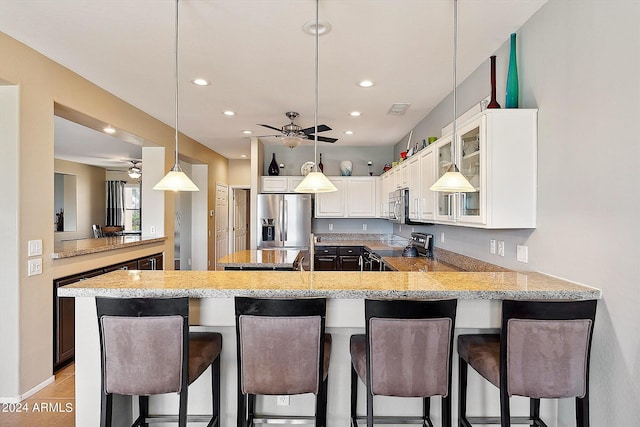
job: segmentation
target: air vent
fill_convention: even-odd
[[[394,103],[396,104],[392,104],[391,108],[389,109],[388,114],[393,115],[404,115],[407,109],[409,108],[410,104],[406,103]]]

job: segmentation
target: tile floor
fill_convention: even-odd
[[[0,403],[0,427],[75,427],[75,365],[71,364],[57,373],[54,382],[18,405],[12,405]]]

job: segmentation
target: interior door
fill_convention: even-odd
[[[216,197],[215,220],[215,244],[216,248],[215,253],[215,258],[216,262],[215,268],[217,271],[217,261],[228,254],[228,233],[229,229],[228,200],[228,187],[223,184],[216,184]]]
[[[234,216],[233,236],[234,242],[234,251],[246,250],[247,234],[247,190],[239,189],[235,189],[234,192],[234,210],[233,208]]]

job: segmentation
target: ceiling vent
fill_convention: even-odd
[[[406,103],[394,103],[396,104],[392,104],[391,108],[389,109],[388,114],[393,115],[404,115],[407,109],[409,108],[410,104]]]

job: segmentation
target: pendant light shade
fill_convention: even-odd
[[[307,175],[299,185],[295,188],[295,192],[302,193],[321,193],[334,192],[338,190],[333,183],[321,172],[314,171],[307,174]]]
[[[179,0],[176,0],[175,29],[175,90],[175,160],[173,168],[153,187],[154,190],[165,191],[199,191],[199,189],[193,182],[181,169],[178,158],[178,81],[178,45],[179,23]]]
[[[431,191],[440,192],[448,192],[452,193],[459,192],[476,192],[477,190],[473,187],[462,173],[460,173],[458,168],[455,164],[456,154],[456,140],[457,98],[456,94],[457,82],[456,76],[457,60],[457,0],[454,0],[454,35],[453,64],[453,112],[452,143],[453,151],[452,155],[453,159],[453,163],[444,175],[437,180],[430,188]]]
[[[319,95],[319,35],[320,31],[314,31],[315,41],[315,100],[314,123],[314,171],[310,172],[296,188],[294,191],[298,193],[321,193],[336,192],[337,188],[322,172],[318,170],[318,166],[316,161],[317,155],[318,113]],[[315,29],[319,28],[318,24],[319,6],[319,0],[316,0],[316,4]]]

